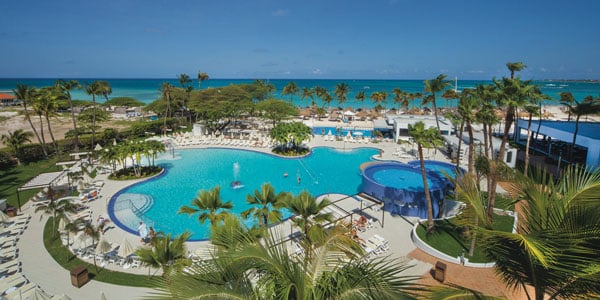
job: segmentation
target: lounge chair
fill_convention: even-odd
[[[4,278],[0,280],[0,294],[3,294],[11,291],[16,289],[21,286],[27,283],[27,279],[21,274],[16,274]]]
[[[15,300],[20,299],[34,299],[32,295],[35,289],[38,288],[37,284],[30,282],[26,284],[11,291],[7,292],[6,296],[4,297],[7,299]]]
[[[11,260],[4,263],[0,264],[0,270],[8,269],[9,268],[15,266],[20,266],[20,261],[16,260]]]

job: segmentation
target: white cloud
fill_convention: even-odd
[[[312,70],[312,74],[317,75],[322,74],[322,71],[318,68],[316,68]]]
[[[272,14],[273,16],[278,17],[283,17],[288,15],[289,14],[289,10],[287,9],[278,9],[272,12]]]

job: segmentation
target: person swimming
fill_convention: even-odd
[[[284,178],[287,178],[288,177],[288,173],[286,172],[284,172],[283,175]]]

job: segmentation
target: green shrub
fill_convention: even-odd
[[[139,178],[135,173],[135,171],[132,166],[125,169],[118,170],[114,173],[109,175],[109,179],[116,180],[128,180],[144,178],[153,176],[161,172],[163,168],[159,166],[143,166],[141,169]]]
[[[0,169],[7,169],[16,165],[16,161],[12,154],[9,153],[3,150],[0,150]]]

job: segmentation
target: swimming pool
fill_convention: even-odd
[[[354,137],[358,137],[362,136],[367,137],[371,137],[372,130],[356,127],[349,126],[351,127],[313,127],[312,130],[313,134],[318,135],[327,135],[330,131],[332,135],[341,135],[342,137],[346,136],[350,132]],[[339,133],[338,131],[339,128]]]
[[[283,158],[268,154],[253,151],[218,148],[182,150],[176,151],[180,159],[172,160],[159,160],[158,163],[165,168],[166,172],[160,176],[123,189],[113,196],[109,204],[109,213],[119,227],[135,234],[139,218],[152,225],[158,230],[176,235],[188,230],[193,233],[191,240],[199,240],[208,238],[209,224],[200,225],[196,216],[179,215],[175,212],[183,205],[188,205],[200,190],[213,188],[217,185],[221,186],[221,198],[225,201],[232,201],[234,205],[233,212],[238,214],[251,207],[245,201],[246,196],[266,182],[271,182],[277,193],[283,191],[290,192],[295,195],[304,190],[309,190],[313,196],[330,193],[357,194],[360,190],[361,181],[360,164],[371,160],[372,156],[378,153],[378,149],[362,148],[342,151],[331,148],[318,147],[313,149],[311,154],[303,158]],[[130,198],[137,200],[135,206],[143,206],[145,211],[131,213],[127,208]],[[236,190],[229,186],[232,181],[239,181],[245,186]],[[152,206],[147,204],[149,197],[152,199]],[[252,225],[253,220],[248,220],[248,225]],[[298,184],[297,177],[301,179]]]
[[[384,202],[384,209],[394,214],[398,214],[406,216],[414,216],[423,219],[427,218],[427,203],[425,197],[423,181],[419,161],[414,161],[407,164],[394,162],[389,162],[370,165],[363,170],[363,181],[362,188],[364,192],[380,199]],[[432,207],[434,219],[438,217],[440,204],[444,199],[445,194],[452,189],[451,183],[442,173],[447,173],[452,176],[455,174],[455,167],[447,163],[435,161],[426,161],[425,164],[428,187],[432,200]]]

